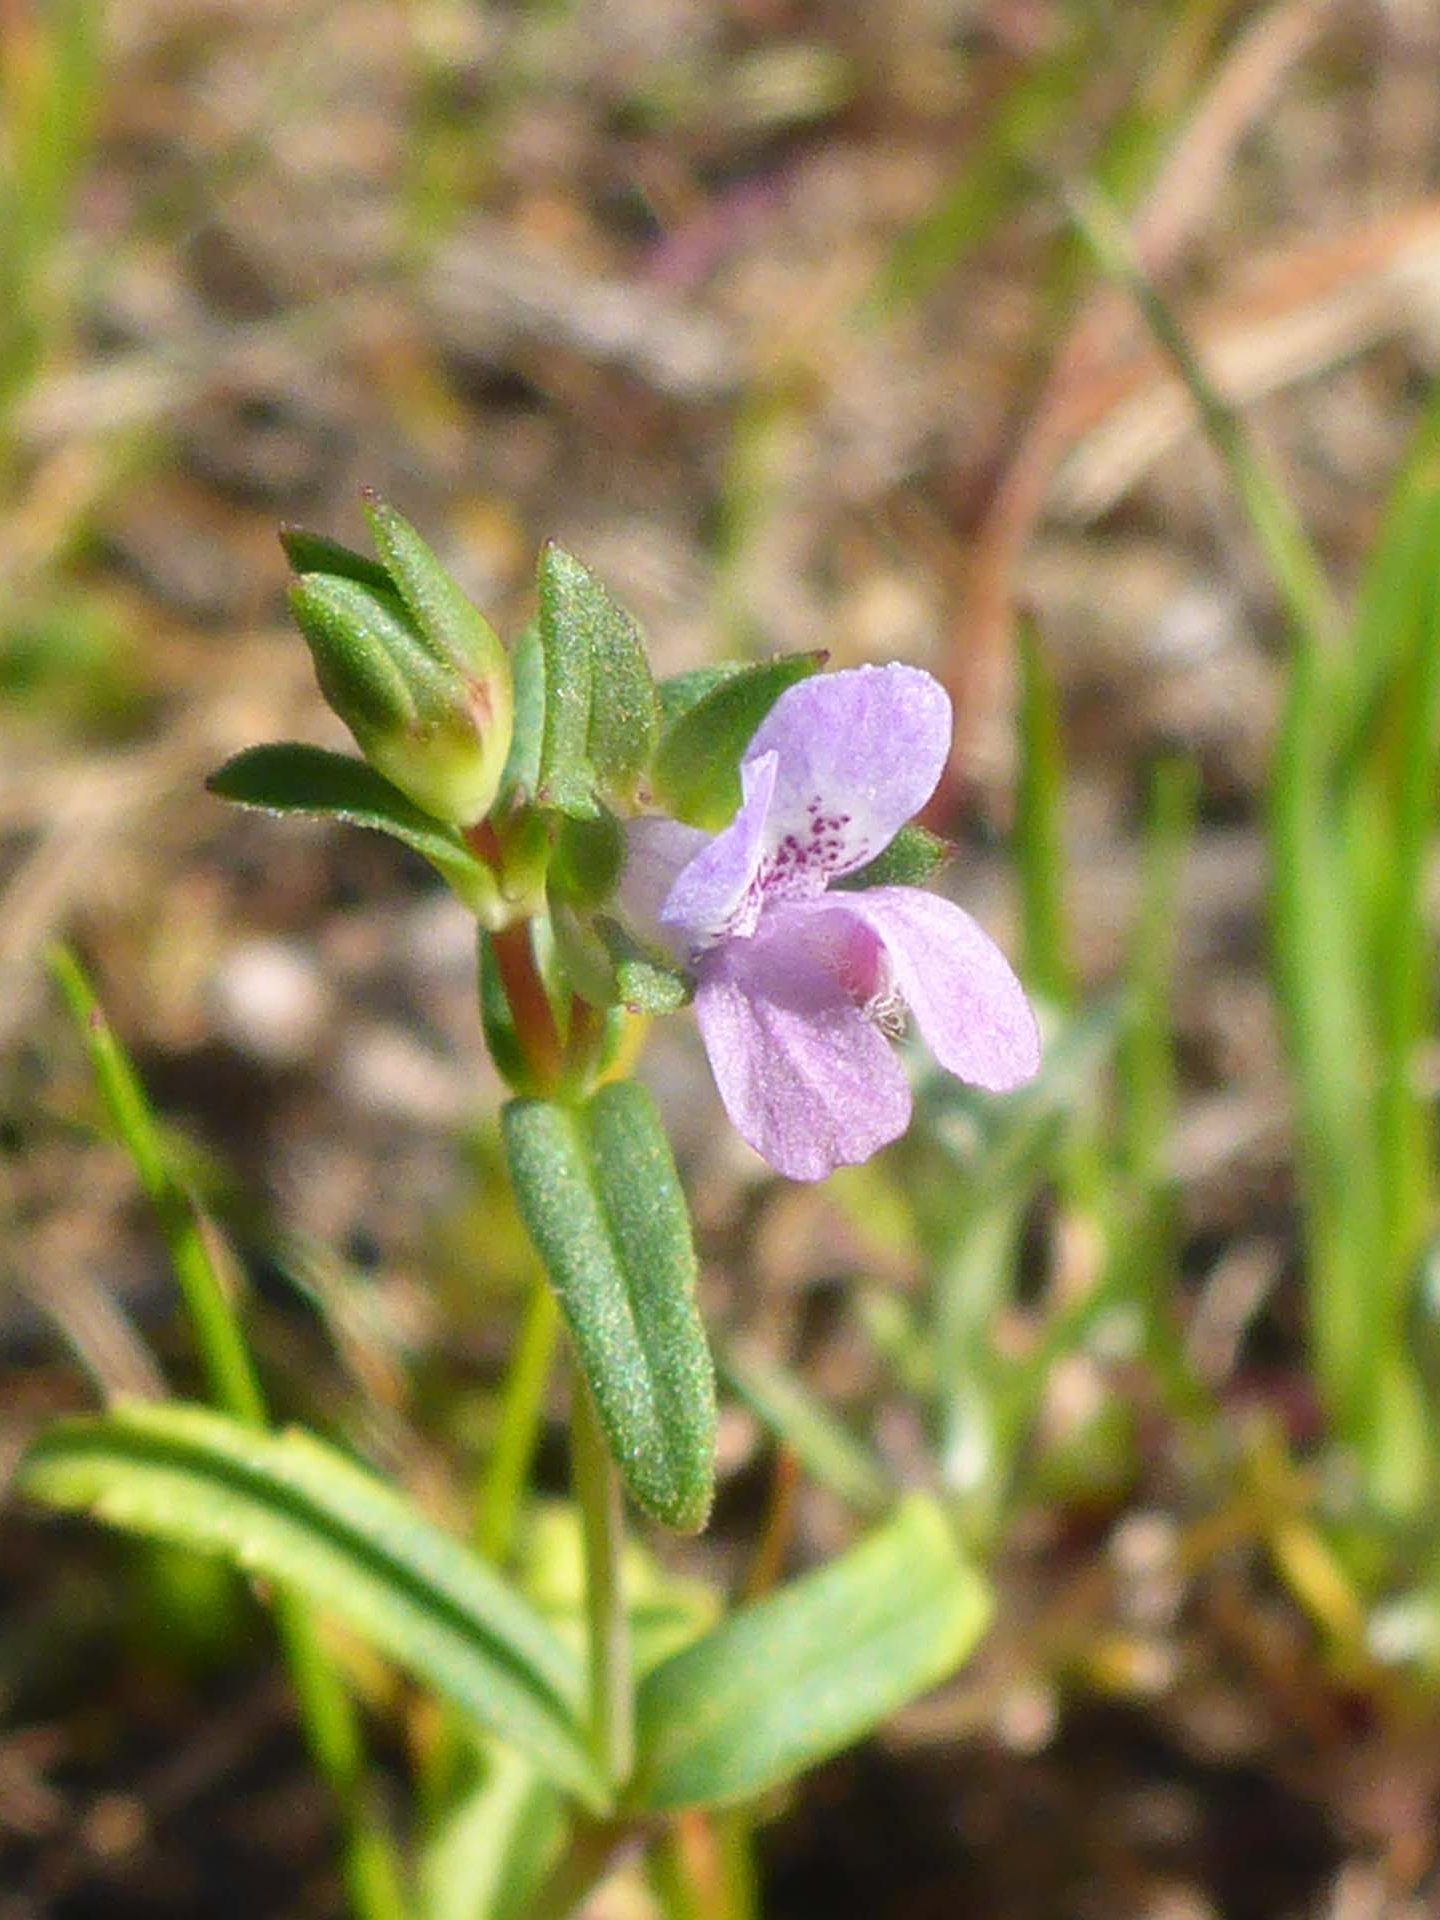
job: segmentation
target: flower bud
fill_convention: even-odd
[[[293,534],[285,544],[300,572],[290,602],[313,657],[321,690],[373,766],[426,812],[452,825],[467,827],[485,817],[494,801],[510,746],[513,722],[513,691],[508,657],[497,637],[407,522],[377,503],[368,509],[382,559],[379,566],[332,544]]]

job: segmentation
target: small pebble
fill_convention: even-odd
[[[226,958],[213,982],[210,998],[216,1029],[232,1046],[271,1067],[294,1066],[314,1050],[329,1012],[330,998],[325,981],[309,949],[297,942],[278,938],[252,940],[238,945]]]

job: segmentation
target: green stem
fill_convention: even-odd
[[[628,1618],[622,1582],[623,1510],[619,1476],[609,1455],[588,1387],[578,1370],[574,1378],[572,1406],[572,1472],[574,1495],[580,1511],[585,1555],[592,1750],[611,1785],[619,1792],[629,1778],[634,1762],[634,1683]]]
[[[473,1535],[478,1551],[497,1565],[506,1562],[511,1551],[521,1500],[538,1438],[559,1327],[559,1313],[553,1292],[543,1278],[537,1278],[505,1381],[498,1430],[481,1488]]]
[[[259,1429],[268,1426],[266,1405],[233,1296],[222,1274],[206,1221],[175,1175],[138,1075],[107,1020],[80,965],[68,949],[55,950],[51,969],[84,1040],[106,1110],[132,1161],[161,1228],[191,1324],[212,1402],[236,1421]],[[310,1612],[283,1588],[274,1599],[277,1631],[292,1683],[307,1749],[336,1796],[343,1832],[345,1882],[356,1920],[404,1920],[407,1910],[398,1855],[370,1786],[358,1712],[322,1643]]]

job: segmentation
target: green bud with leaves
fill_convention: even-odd
[[[326,539],[297,530],[286,532],[283,543],[298,576],[291,592],[292,609],[309,646],[324,697],[352,733],[368,761],[408,798],[436,819],[460,828],[476,824],[492,809],[509,752],[514,722],[514,693],[509,659],[501,642],[407,520],[371,496],[365,506],[380,559],[370,560]]]

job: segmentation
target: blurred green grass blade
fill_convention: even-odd
[[[447,1813],[423,1849],[419,1866],[420,1920],[521,1920],[559,1843],[562,1823],[554,1790],[526,1757],[491,1745],[484,1756],[482,1776]]]
[[[1059,1008],[1074,1005],[1075,978],[1069,951],[1065,902],[1066,877],[1063,838],[1064,773],[1057,694],[1034,622],[1026,618],[1019,623],[1020,706],[1020,761],[1016,800],[1015,846],[1021,911],[1021,973],[1029,987]]]
[[[890,1520],[825,1568],[741,1610],[647,1676],[639,1692],[639,1760],[631,1798],[638,1811],[733,1804],[769,1791],[864,1735],[895,1711],[946,1678],[970,1654],[989,1621],[992,1600],[982,1578],[961,1555],[944,1514],[933,1501],[915,1496]]]
[[[104,9],[93,0],[47,0],[10,21],[0,33],[0,327],[0,413],[35,373],[47,349],[47,335],[60,299],[53,258],[65,236],[72,192],[90,153],[100,81]]]
[[[1334,753],[1342,787],[1356,776],[1358,763],[1372,747],[1379,713],[1397,663],[1414,639],[1411,621],[1416,609],[1417,584],[1422,586],[1432,553],[1427,544],[1434,538],[1431,523],[1437,492],[1436,463],[1440,456],[1440,383],[1433,385],[1405,462],[1389,498],[1360,583],[1353,623],[1352,680],[1348,698],[1337,716],[1343,729]]]
[[[1430,1104],[1417,1085],[1418,1055],[1434,1030],[1433,941],[1426,917],[1425,883],[1436,818],[1437,758],[1440,754],[1440,489],[1438,485],[1426,522],[1427,538],[1416,548],[1409,621],[1410,649],[1394,687],[1394,742],[1387,762],[1389,868],[1371,948],[1378,968],[1375,983],[1380,1062],[1378,1126],[1392,1264],[1408,1277],[1420,1253],[1434,1203],[1435,1137]]]
[[[231,1418],[256,1429],[266,1425],[265,1401],[232,1294],[218,1266],[207,1223],[172,1171],[161,1133],[133,1064],[112,1030],[76,957],[61,947],[51,954],[51,969],[83,1039],[106,1111],[155,1211],[190,1322],[211,1397]],[[276,1623],[311,1755],[336,1795],[344,1828],[346,1885],[360,1920],[400,1920],[404,1910],[399,1863],[388,1828],[372,1797],[359,1720],[342,1680],[326,1654],[310,1616],[296,1596],[283,1589],[274,1596]]]
[[[504,1381],[498,1428],[481,1485],[475,1524],[476,1549],[492,1563],[503,1565],[510,1559],[530,1468],[538,1442],[560,1324],[559,1312],[552,1289],[537,1276]]]
[[[987,239],[1033,187],[1033,165],[1044,138],[1062,126],[1089,71],[1093,48],[1089,34],[1071,28],[1051,53],[1022,70],[995,109],[973,148],[965,155],[955,179],[933,207],[900,238],[865,305],[870,316],[883,317],[924,297],[947,275],[955,271]]]
[[[1433,1031],[1432,948],[1422,896],[1435,819],[1440,698],[1440,406],[1438,397],[1421,423],[1416,449],[1390,503],[1364,583],[1346,678],[1338,682],[1305,656],[1296,661],[1277,761],[1272,806],[1277,967],[1300,1095],[1313,1327],[1321,1391],[1339,1431],[1364,1464],[1372,1496],[1391,1511],[1417,1512],[1435,1454],[1405,1337],[1409,1298],[1436,1201],[1433,1118],[1414,1077],[1419,1053]]]
[[[1177,320],[1141,268],[1123,224],[1103,196],[1092,190],[1072,198],[1075,218],[1106,271],[1131,294],[1155,339],[1187,388],[1206,436],[1225,466],[1292,624],[1294,646],[1290,679],[1272,770],[1269,822],[1274,970],[1296,1090],[1306,1253],[1317,1375],[1337,1430],[1365,1459],[1373,1443],[1383,1335],[1371,1294],[1384,1258],[1381,1177],[1375,1120],[1377,1064],[1366,974],[1367,941],[1334,789],[1334,747],[1353,688],[1349,662],[1337,643],[1342,630],[1331,589],[1290,501],[1259,455],[1239,414],[1214,388]]]
[[[1376,544],[1357,621],[1355,671],[1368,720],[1363,756],[1346,758],[1339,790],[1352,891],[1364,943],[1363,963],[1374,1028],[1376,1071],[1374,1130],[1378,1166],[1379,1260],[1369,1279],[1369,1325],[1373,1349],[1373,1404],[1358,1411],[1351,1439],[1366,1463],[1370,1496],[1386,1513],[1413,1518],[1427,1507],[1439,1447],[1408,1336],[1425,1248],[1436,1214],[1436,1131],[1431,1099],[1418,1081],[1419,1062],[1435,1028],[1434,941],[1427,911],[1426,888],[1440,781],[1440,403],[1432,403]]]
[[[1116,1056],[1121,1163],[1129,1179],[1148,1192],[1169,1178],[1168,1158],[1175,1117],[1176,1081],[1171,1004],[1184,860],[1192,833],[1198,790],[1197,770],[1190,761],[1168,760],[1156,766],[1151,789],[1140,906],[1127,971],[1126,1010]]]
[[[1038,1179],[1032,1184],[986,1203],[936,1275],[933,1335],[940,1403],[939,1466],[945,1485],[961,1505],[967,1539],[989,1540],[1009,1481],[1011,1463],[1006,1456],[997,1411],[998,1382],[1004,1370],[993,1349],[996,1320],[1015,1292],[1020,1234]]]
[[[1336,785],[1344,808],[1353,884],[1364,905],[1368,939],[1367,971],[1374,984],[1380,1073],[1378,1126],[1385,1179],[1386,1227],[1397,1278],[1413,1276],[1434,1202],[1435,1144],[1427,1100],[1414,1081],[1418,1052],[1434,1031],[1434,1006],[1428,971],[1433,942],[1427,925],[1425,878],[1437,807],[1437,756],[1440,752],[1440,388],[1438,383],[1375,543],[1357,610],[1354,655],[1355,690],[1348,708],[1362,720],[1337,749]]]
[[[1184,385],[1208,442],[1222,461],[1295,632],[1297,646],[1318,651],[1329,665],[1342,626],[1332,588],[1288,494],[1275,479],[1239,414],[1213,384],[1183,328],[1142,265],[1126,225],[1109,198],[1094,184],[1068,195],[1073,219],[1104,272],[1133,299],[1149,332]]]
[[[265,1423],[265,1408],[260,1386],[230,1293],[220,1273],[198,1210],[175,1178],[158,1127],[132,1063],[111,1028],[77,959],[66,949],[57,949],[51,956],[51,969],[86,1047],[102,1100],[119,1140],[129,1154],[160,1226],[193,1328],[207,1382],[215,1402],[234,1417],[257,1425]]]
[[[605,1797],[576,1721],[584,1685],[578,1661],[542,1620],[484,1561],[420,1516],[414,1507],[340,1453],[305,1434],[265,1435],[202,1409],[131,1407],[105,1418],[59,1422],[40,1437],[22,1464],[18,1484],[30,1498],[61,1509],[85,1511],[106,1524],[222,1555],[253,1576],[282,1581],[311,1604],[333,1614],[373,1646],[531,1758],[549,1779],[596,1805]]]
[[[86,157],[98,90],[103,11],[93,0],[50,0],[34,7],[29,25],[21,19],[14,22],[12,49],[6,67],[3,101],[8,132],[5,150],[7,183],[11,192],[16,223],[11,242],[30,256],[58,235],[66,217],[70,192]]]
[[[974,1193],[998,1202],[1008,1193],[1026,1189],[1049,1168],[1055,1126],[1095,1093],[1101,1069],[1112,1056],[1121,1028],[1124,1008],[1117,1002],[1101,1002],[1069,1018],[1046,1038],[1041,1068],[1035,1079],[1011,1095],[993,1096],[965,1087],[936,1071],[923,1080],[919,1101],[925,1136],[939,1144],[949,1171],[918,1197],[941,1208],[935,1230],[945,1237],[972,1214]]]
[[[805,1471],[864,1515],[878,1515],[894,1504],[895,1487],[880,1461],[794,1374],[758,1351],[731,1348],[721,1354],[719,1365],[722,1377],[771,1432],[791,1449]]]
[[[1035,622],[1022,617],[1017,630],[1020,683],[1018,722],[1020,748],[1014,840],[1021,920],[1021,975],[1042,999],[1057,1009],[1073,1010],[1079,998],[1067,904],[1069,874],[1064,835],[1065,773],[1059,697]],[[1092,1106],[1078,1109],[1060,1150],[1057,1180],[1063,1206],[1073,1219],[1094,1222],[1106,1179],[1099,1112]]]
[[[1373,1119],[1375,1064],[1363,982],[1363,943],[1327,773],[1324,743],[1330,728],[1318,658],[1303,649],[1294,662],[1273,770],[1269,828],[1272,871],[1272,936],[1275,974],[1297,1097],[1300,1173],[1315,1359],[1322,1393],[1347,1440],[1361,1441],[1369,1421],[1374,1390],[1376,1324],[1370,1300],[1379,1258],[1379,1175]]]
[[[1000,1418],[1005,1367],[994,1352],[994,1319],[1015,1293],[1019,1239],[1026,1215],[1041,1185],[1075,1165],[1067,1153],[1077,1125],[1088,1124],[1102,1069],[1111,1056],[1120,1028],[1119,1008],[1105,1005],[1073,1017],[1046,1041],[1040,1075],[1017,1094],[998,1099],[936,1081],[924,1089],[916,1144],[903,1147],[932,1274],[930,1344],[934,1356],[936,1425],[944,1481],[960,1503],[968,1539],[990,1540],[1011,1481],[1017,1424]]]

